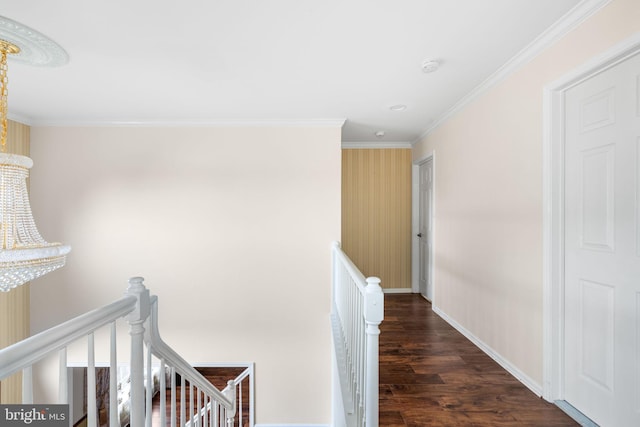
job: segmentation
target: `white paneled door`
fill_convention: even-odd
[[[640,426],[640,124],[640,56],[635,56],[567,90],[565,101],[566,144],[565,151],[565,270],[564,390],[565,400],[601,426]]]
[[[419,165],[419,231],[418,235],[419,241],[419,291],[428,301],[433,301],[432,259],[433,259],[432,249],[433,233],[433,160],[432,158]]]

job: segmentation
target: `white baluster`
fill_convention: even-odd
[[[180,372],[181,378],[181,394],[180,398],[181,402],[180,423],[180,427],[184,427],[186,423],[186,415],[187,411],[186,402],[186,381],[185,376],[181,373]]]
[[[97,427],[97,410],[96,387],[95,353],[94,346],[94,334],[90,333],[88,336],[88,352],[87,375],[87,423],[88,427]]]
[[[356,385],[357,401],[359,402],[361,409],[364,405],[364,399],[363,380],[364,376],[363,359],[365,357],[363,345],[364,337],[364,318],[362,312],[362,307],[361,296],[359,292],[355,292],[355,296],[356,306],[354,311],[356,315],[355,320],[355,335],[354,339],[355,351],[356,379]]]
[[[238,416],[239,422],[239,426],[242,426],[243,416],[243,406],[242,401],[243,403],[242,388],[242,382],[240,382],[237,387],[237,390],[239,395],[238,399],[239,405],[239,418]]]
[[[176,427],[176,421],[177,413],[176,409],[177,405],[176,400],[177,400],[176,395],[176,374],[175,367],[171,367],[171,423],[171,427]]]
[[[59,351],[59,382],[58,399],[58,403],[63,404],[68,403],[68,380],[67,359],[67,355],[66,346]]]
[[[165,363],[164,359],[161,359],[160,368],[160,393],[161,391],[160,400],[160,427],[166,427],[166,370]]]
[[[349,305],[347,306],[348,314],[350,321],[349,326],[350,334],[349,349],[351,365],[351,381],[353,384],[352,394],[356,412],[357,415],[360,407],[359,394],[359,389],[358,376],[359,372],[358,367],[358,343],[359,338],[358,331],[358,327],[361,320],[359,309],[360,309],[359,296],[358,288],[356,282],[349,276],[347,280],[349,300]]]
[[[22,374],[22,404],[33,404],[33,386],[32,371],[32,367],[30,366],[23,369]]]
[[[189,419],[191,423],[191,427],[196,427],[193,425],[194,415],[194,387],[193,383],[189,382],[189,402],[190,400],[189,409]]]
[[[211,397],[211,407],[209,410],[209,424],[213,427],[218,427],[216,423],[216,414],[218,410],[218,405],[213,397]]]
[[[196,423],[196,427],[201,427],[202,425],[201,421],[202,417],[202,411],[201,396],[201,392],[199,388],[196,388],[197,412]]]
[[[209,412],[210,414],[209,407],[209,396],[206,394],[204,394],[203,405],[205,412],[204,411],[203,422],[203,427],[208,427],[209,423]]]
[[[143,285],[143,278],[139,277],[134,277],[129,280],[129,287],[127,290],[127,295],[135,296],[138,299],[136,307],[127,317],[128,322],[130,326],[131,344],[131,388],[130,407],[131,411],[130,415],[131,427],[143,427],[145,416],[144,408],[145,404],[144,395],[144,343],[143,341],[144,329],[143,325],[150,313],[150,301],[149,292]]]
[[[152,355],[151,348],[147,347],[146,370],[146,407],[145,427],[151,427],[152,415],[153,380],[152,375]]]
[[[110,427],[120,427],[120,422],[118,414],[118,397],[117,382],[118,378],[117,365],[117,339],[116,322],[111,322],[110,343],[110,365],[109,376],[110,380],[109,393],[109,423]]]

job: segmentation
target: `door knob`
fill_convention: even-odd
[[[421,238],[422,237],[422,233],[418,233],[417,236],[417,237]]]

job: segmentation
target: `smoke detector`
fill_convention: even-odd
[[[375,132],[375,136],[378,138],[381,138],[385,136],[385,132],[382,130],[378,130],[380,131]]]
[[[440,62],[436,60],[428,59],[423,61],[422,65],[422,69],[424,73],[430,73],[434,72],[439,69]]]

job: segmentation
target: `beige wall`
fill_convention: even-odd
[[[342,248],[358,267],[365,276],[379,276],[382,288],[411,289],[411,149],[342,149]]]
[[[413,159],[417,160],[436,150],[435,252],[435,305],[471,332],[536,382],[542,384],[542,100],[544,86],[622,40],[640,31],[640,3],[636,0],[613,0],[610,4],[502,83],[497,85],[415,145]]]
[[[152,293],[159,296],[160,329],[164,339],[192,363],[223,362],[256,362],[257,423],[330,423],[330,318],[331,242],[340,238],[340,128],[32,128],[32,206],[42,235],[50,241],[62,240],[73,247],[66,267],[32,283],[32,327],[35,331],[121,297],[130,276],[143,275]]]

